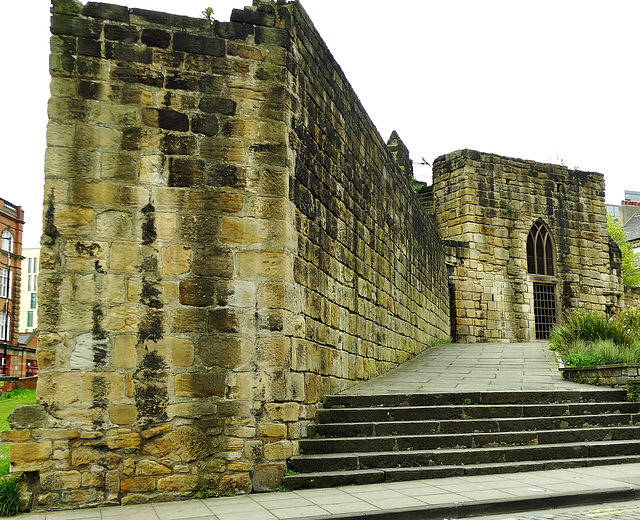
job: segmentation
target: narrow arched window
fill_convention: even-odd
[[[13,251],[13,237],[11,233],[7,230],[6,230],[2,232],[1,245],[1,249],[10,253],[14,252]]]
[[[532,274],[545,275],[551,276],[555,275],[554,262],[554,253],[552,239],[547,227],[541,220],[537,220],[533,225],[529,233],[527,240],[527,250],[528,272]]]

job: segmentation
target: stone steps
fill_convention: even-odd
[[[291,489],[479,474],[512,472],[634,462],[640,461],[640,404],[624,402],[627,393],[622,390],[590,390],[570,392],[492,392],[367,396],[331,396],[319,412],[314,438],[300,440],[300,455],[290,459],[291,474],[284,478],[284,485]]]

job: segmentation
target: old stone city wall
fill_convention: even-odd
[[[619,270],[614,269],[606,226],[606,214],[604,206],[604,180],[601,174],[567,169],[563,166],[538,163],[467,150],[461,150],[438,158],[434,163],[434,201],[441,234],[447,245],[456,310],[451,320],[455,320],[456,339],[463,341],[528,341],[536,338],[534,326],[534,306],[532,285],[537,276],[528,273],[527,238],[533,224],[540,220],[548,229],[552,238],[554,275],[538,277],[554,287],[558,318],[562,319],[576,310],[617,310],[623,303],[623,290]]]
[[[12,470],[27,472],[34,509],[171,500],[209,492],[240,492],[274,490],[324,396],[395,367],[449,332],[447,272],[436,229],[414,198],[406,171],[382,141],[345,78],[300,5],[257,1],[252,7],[233,11],[231,22],[215,22],[105,4],[55,0],[52,12],[51,75],[43,234],[39,283],[38,404],[17,409],[5,439],[11,441]]]

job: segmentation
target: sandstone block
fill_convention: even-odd
[[[104,498],[104,493],[96,489],[76,489],[72,490],[65,490],[60,496],[60,501],[65,504],[83,504],[100,501]]]
[[[131,404],[120,404],[116,405],[111,405],[109,409],[109,413],[110,419],[114,424],[123,425],[133,424],[137,420],[138,414],[136,406]]]
[[[122,211],[112,210],[108,210],[98,214],[96,217],[96,232],[98,237],[111,238],[128,239],[132,238],[133,220],[131,214]]]
[[[200,429],[188,426],[182,426],[176,430],[162,437],[153,440],[145,444],[142,451],[145,455],[149,455],[158,458],[162,458],[168,456],[176,457],[183,462],[189,462],[203,458],[212,454],[213,450],[208,438]]]
[[[115,368],[135,368],[138,362],[136,349],[137,337],[133,335],[119,335],[115,338],[113,354],[113,360]]]
[[[262,441],[248,441],[244,443],[244,455],[246,459],[253,460],[258,460],[263,458],[263,445]]]
[[[290,458],[293,454],[293,447],[291,441],[285,440],[274,442],[266,443],[264,447],[264,460],[286,460]]]
[[[199,477],[195,475],[172,475],[158,479],[158,491],[195,491],[199,486]]]
[[[101,452],[97,449],[88,447],[79,447],[73,449],[71,455],[71,464],[74,466],[89,464],[98,464],[100,460],[101,456]]]
[[[192,340],[185,338],[165,337],[155,342],[155,350],[166,359],[168,365],[182,367],[192,366],[194,362],[195,350],[194,345]]]
[[[119,449],[131,449],[139,447],[141,442],[139,433],[133,433],[135,432],[127,433],[110,432],[107,437],[107,445],[110,449],[114,450]]]
[[[287,428],[285,424],[279,423],[261,423],[259,426],[259,432],[260,436],[270,438],[278,438],[282,439],[286,438],[287,432]]]
[[[137,267],[141,265],[143,255],[141,246],[134,242],[127,242],[119,241],[113,243],[110,252],[110,268],[115,271],[133,273],[138,271]]]
[[[244,245],[261,244],[268,238],[269,232],[269,225],[267,220],[263,219],[240,217],[222,217],[220,239],[223,244],[234,245]]]
[[[81,472],[75,471],[64,471],[46,472],[40,474],[40,484],[42,489],[51,491],[56,490],[78,489],[81,484]]]
[[[197,356],[205,366],[219,366],[231,369],[242,367],[251,361],[253,347],[251,341],[247,339],[234,336],[230,334],[219,334],[214,336],[202,336],[199,341],[197,347]]]
[[[226,386],[226,374],[224,370],[213,370],[212,373],[188,373],[176,374],[174,382],[175,394],[179,397],[210,397],[214,396],[223,397]]]
[[[238,278],[253,279],[256,277],[275,278],[292,281],[292,277],[293,271],[291,254],[285,251],[257,250],[249,250],[245,251],[240,251],[236,254],[237,272]]]
[[[284,464],[260,464],[255,466],[253,482],[253,490],[257,492],[276,491],[282,483],[282,478],[284,474]]]
[[[27,441],[30,437],[31,433],[29,429],[24,429],[20,430],[9,430],[0,432],[0,440],[3,442],[22,442]]]
[[[168,466],[146,459],[136,463],[135,474],[141,476],[146,476],[165,475],[171,473],[172,469]]]
[[[230,493],[249,493],[251,490],[251,477],[249,473],[241,473],[239,474],[235,474],[223,475],[220,481],[219,492],[223,494]]]
[[[102,401],[118,401],[122,399],[124,387],[124,379],[122,374],[115,372],[86,372],[83,377],[82,394],[83,401],[95,402]]]
[[[200,418],[206,416],[215,414],[217,410],[215,403],[205,402],[186,402],[184,403],[177,403],[168,405],[166,412],[169,418],[171,419],[175,417],[194,418]]]
[[[124,478],[120,480],[120,491],[123,493],[133,493],[153,491],[156,489],[156,485],[154,477],[135,477],[133,478]]]
[[[80,393],[81,374],[77,372],[49,372],[49,373],[40,373],[38,383],[38,392],[42,395],[46,395],[52,402],[56,402],[62,404],[71,404],[79,399]]]
[[[162,269],[164,274],[169,275],[175,275],[187,273],[191,270],[191,249],[185,245],[179,244],[163,247],[161,251],[162,257]]]

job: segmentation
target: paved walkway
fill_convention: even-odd
[[[495,475],[460,477],[321,489],[268,493],[190,501],[21,515],[20,520],[78,520],[113,519],[142,520],[266,520],[301,518],[331,520],[358,518],[365,520],[466,518],[488,514],[510,513],[510,520],[516,519],[518,511],[632,500],[640,497],[640,464],[619,465]],[[352,394],[488,390],[525,390],[584,389],[584,385],[566,382],[561,379],[553,353],[542,343],[520,344],[458,344],[442,345],[429,350],[402,366],[372,381],[360,384],[345,393]]]
[[[584,388],[584,385],[566,381],[561,378],[555,356],[546,343],[533,342],[531,343],[501,343],[445,344],[429,349],[401,366],[373,380],[357,385],[344,393],[351,395],[361,395],[387,393],[427,393],[443,391],[496,390],[567,390]]]

